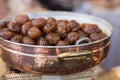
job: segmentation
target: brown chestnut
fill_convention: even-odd
[[[88,34],[89,35],[94,33],[98,33],[102,32],[98,27],[98,25],[94,24],[84,24],[82,28],[84,32]]]
[[[2,29],[6,27],[8,26],[6,25],[10,22],[8,21],[3,21],[5,22],[1,22],[0,25],[0,29]]]
[[[34,39],[39,39],[41,36],[41,31],[36,27],[31,27],[28,31],[28,36]]]
[[[56,22],[56,19],[52,17],[50,17],[47,19],[47,23],[51,23]]]
[[[38,19],[33,19],[31,22],[33,26],[40,28],[41,28],[46,25],[46,21],[47,22],[44,18],[36,18]]]
[[[37,45],[46,46],[48,45],[48,41],[45,39],[47,38],[41,37],[40,38],[37,42]]]
[[[79,22],[78,24],[75,20],[71,20],[70,19],[69,24],[71,31],[78,31],[80,28]]]
[[[48,33],[56,30],[57,29],[56,24],[57,23],[51,22],[53,23],[49,23],[44,26],[43,31],[43,32],[47,34]]]
[[[5,39],[9,40],[10,39],[14,36],[14,33],[11,31],[0,31],[0,36]]]
[[[59,46],[65,46],[70,44],[68,42],[64,40],[60,40],[59,43],[58,41],[56,45]]]
[[[23,37],[22,35],[18,35],[18,34],[14,36],[11,38],[11,41],[15,42],[22,43]]]
[[[23,25],[22,26],[21,30],[22,34],[27,36],[29,34],[27,34],[29,29],[33,26],[32,25],[31,22],[28,22]]]
[[[91,34],[90,37],[91,40],[96,41],[101,39],[107,36],[106,35],[105,33],[93,33],[95,34]]]
[[[16,33],[20,33],[21,31],[21,26],[18,24],[14,22],[9,22],[7,26],[10,30]]]
[[[60,36],[56,33],[55,33],[51,32],[53,33],[48,33],[46,36],[47,41],[51,44],[55,44],[60,40]]]
[[[81,30],[78,30],[79,38],[86,37],[88,37],[88,35]]]
[[[6,31],[6,32],[11,30],[8,28],[4,28],[0,31]]]
[[[70,31],[70,27],[67,21],[62,20],[58,22],[57,27],[57,33],[61,35],[69,32]]]
[[[78,38],[79,38],[79,34],[76,32],[71,32],[67,34],[66,40],[71,44],[75,43]]]
[[[35,44],[35,41],[31,38],[27,36],[25,36],[22,41],[24,44],[28,44],[33,45]]]
[[[15,20],[17,24],[18,23],[20,25],[22,25],[30,20],[28,16],[24,14],[20,14],[22,15],[18,15]]]

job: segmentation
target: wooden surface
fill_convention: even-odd
[[[116,67],[114,68],[109,71],[100,73],[101,74],[97,75],[95,80],[120,80],[120,67]]]
[[[6,66],[2,59],[1,60],[1,56],[0,58],[0,77],[5,74],[6,70]],[[0,48],[0,56],[1,54],[2,52]]]

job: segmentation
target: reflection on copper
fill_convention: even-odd
[[[56,48],[56,53],[57,55],[61,53],[60,52],[58,48]]]

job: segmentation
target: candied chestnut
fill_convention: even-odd
[[[36,18],[38,19],[33,19],[31,22],[33,26],[40,28],[41,28],[46,25],[46,20],[43,18]]]
[[[96,41],[101,39],[107,36],[106,35],[105,33],[93,33],[95,34],[91,34],[90,37],[91,40]]]
[[[50,17],[47,19],[47,23],[51,23],[56,22],[56,19],[52,17]]]
[[[27,34],[29,29],[33,26],[32,25],[31,22],[28,22],[23,25],[22,26],[21,30],[22,34],[27,36],[29,34]]]
[[[11,31],[1,31],[0,34],[1,37],[8,40],[12,38],[14,35],[15,34]]]
[[[24,37],[22,41],[24,44],[28,44],[33,45],[35,44],[35,41],[31,38],[27,36],[25,37]]]
[[[70,44],[68,42],[64,40],[60,40],[59,43],[58,41],[56,45],[59,46],[65,46]]]
[[[43,31],[43,32],[47,34],[48,33],[56,30],[57,26],[56,28],[56,23],[52,22],[53,23],[49,23],[44,26]]]
[[[78,38],[79,38],[79,34],[76,32],[71,32],[67,34],[66,40],[71,44],[75,43]]]
[[[78,24],[75,20],[71,20],[70,19],[69,24],[71,31],[78,31],[80,28],[79,22]]]
[[[86,34],[81,30],[78,31],[79,36],[80,37],[78,38],[87,37],[89,36]]]
[[[105,36],[108,36],[104,33],[102,32],[98,34],[102,37],[101,38],[107,37]]]
[[[9,22],[7,26],[10,30],[16,33],[20,33],[21,31],[21,26],[18,24],[14,22]]]
[[[42,37],[37,41],[37,45],[46,46],[48,45],[48,40],[47,42],[46,38]]]
[[[2,29],[6,27],[8,26],[6,25],[10,22],[8,21],[3,21],[5,22],[1,22],[0,25],[0,29]]]
[[[37,39],[41,37],[41,31],[36,27],[31,27],[28,31],[28,36],[34,39]]]
[[[15,42],[22,43],[23,36],[22,35],[18,35],[18,34],[14,36],[11,38],[11,41]]]
[[[46,36],[47,41],[51,44],[55,44],[60,40],[60,36],[56,33],[55,33],[51,32],[53,33],[48,33]]]
[[[96,24],[84,24],[82,28],[84,32],[88,34],[89,35],[94,33],[98,33],[102,32],[98,27]]]
[[[11,30],[8,28],[4,28],[0,31],[6,31],[6,32]]]
[[[20,25],[22,25],[30,20],[28,16],[23,14],[22,15],[18,15],[15,20],[17,24],[18,23]]]
[[[58,20],[57,28],[57,32],[60,36],[61,35],[68,33],[70,31],[70,27],[67,21],[63,20],[59,21]]]

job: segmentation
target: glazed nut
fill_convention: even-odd
[[[25,36],[22,41],[25,45],[26,44],[35,45],[35,41],[31,38],[27,36]]]
[[[39,39],[41,36],[41,32],[38,28],[34,27],[31,27],[28,31],[28,36],[34,39]]]
[[[52,22],[54,23],[49,23],[44,26],[43,31],[43,32],[47,34],[47,33],[55,31],[57,27],[56,28],[56,23]]]
[[[15,42],[22,43],[23,37],[22,35],[18,35],[18,34],[14,36],[11,38],[11,41]]]
[[[66,46],[70,44],[68,42],[64,40],[60,40],[59,43],[58,41],[56,45],[59,46]]]
[[[14,22],[9,22],[7,26],[10,30],[16,33],[20,33],[21,31],[21,26],[18,24]]]
[[[27,34],[29,29],[33,26],[32,25],[31,22],[29,22],[25,23],[23,26],[22,24],[21,33],[26,36],[29,34]]]
[[[71,32],[67,34],[66,40],[71,44],[75,43],[78,38],[79,38],[79,34],[76,32]]]
[[[48,45],[48,43],[46,39],[47,38],[42,37],[37,41],[37,45],[46,46]]]
[[[28,16],[23,14],[22,15],[18,15],[15,19],[16,23],[19,23],[17,24],[22,25],[30,20]]]
[[[89,35],[94,33],[98,33],[102,32],[98,27],[98,25],[94,24],[84,24],[82,30],[83,28],[83,31]]]
[[[40,28],[44,27],[46,24],[46,20],[43,18],[36,18],[38,19],[33,19],[31,22],[33,26]]]
[[[15,34],[11,31],[1,31],[0,34],[1,37],[8,40],[12,38],[14,35]]]
[[[51,44],[55,44],[60,40],[60,36],[56,33],[48,33],[46,36],[47,41]]]
[[[79,22],[78,24],[75,20],[71,20],[70,19],[69,24],[71,31],[78,31],[80,28]]]

